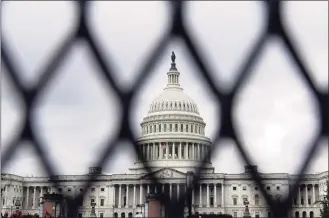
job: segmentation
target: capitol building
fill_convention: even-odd
[[[180,85],[180,73],[177,68],[174,53],[172,53],[171,67],[167,73],[167,84],[160,95],[156,97],[150,105],[148,113],[141,123],[142,134],[138,139],[138,145],[152,170],[151,174],[146,170],[140,158],[137,157],[135,162],[126,174],[103,174],[100,167],[91,167],[88,173],[97,174],[95,181],[86,193],[85,197],[81,203],[77,217],[90,217],[93,204],[97,217],[145,217],[142,209],[145,204],[148,193],[158,193],[162,192],[169,193],[171,199],[177,199],[185,192],[187,172],[195,172],[212,145],[211,141],[205,134],[206,125],[198,109],[198,105],[185,93]],[[272,217],[270,209],[266,204],[259,188],[252,179],[250,173],[250,167],[257,169],[257,166],[246,166],[244,171],[239,174],[216,173],[210,157],[206,157],[207,162],[201,170],[200,179],[192,192],[192,214],[229,214],[235,217],[242,217],[245,209],[244,201],[248,200],[251,217]],[[15,203],[20,201],[19,210],[26,214],[42,214],[43,209],[42,198],[46,193],[54,193],[63,194],[74,197],[84,190],[84,185],[90,175],[59,175],[55,177],[59,183],[59,187],[55,188],[50,182],[50,177],[25,177],[9,174],[1,174],[1,212],[11,214],[16,207]],[[314,174],[307,174],[301,184],[296,198],[291,202],[292,206],[290,217],[318,217],[320,213],[320,205],[314,202],[324,197],[328,175],[328,171]],[[271,173],[265,174],[261,173],[265,189],[273,199],[283,198],[290,190],[297,176],[286,173]],[[155,187],[152,182],[152,177],[158,177],[162,185]]]

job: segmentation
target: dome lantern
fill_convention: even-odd
[[[176,57],[174,51],[172,51],[171,57],[172,63],[171,61],[171,66],[168,72],[167,73],[168,77],[168,81],[166,89],[167,88],[180,88],[179,80],[179,76],[180,74],[176,67],[176,61],[175,63]]]

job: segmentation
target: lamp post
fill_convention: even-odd
[[[188,211],[188,215],[189,217],[192,216],[192,190],[193,186],[192,188],[193,182],[193,173],[192,171],[188,171],[186,175],[186,180],[187,196]]]

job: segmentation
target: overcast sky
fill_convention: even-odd
[[[235,111],[236,122],[247,150],[263,173],[280,172],[294,173],[301,163],[311,140],[317,130],[318,120],[312,97],[283,48],[278,41],[269,41],[249,83],[245,87],[239,98],[238,106]],[[88,54],[88,48],[83,44],[76,44],[59,70],[55,80],[48,89],[38,108],[35,128],[47,151],[49,159],[54,163],[58,174],[80,174],[88,172],[88,167],[92,165],[99,156],[106,139],[115,135],[120,117],[120,109],[115,94],[104,85],[97,73],[99,69]],[[92,2],[90,22],[92,30],[101,44],[102,53],[113,61],[116,72],[115,78],[122,88],[129,87],[137,76],[136,72],[141,66],[160,36],[164,33],[169,23],[169,8],[166,2],[155,1],[143,2],[103,2]],[[206,62],[214,73],[213,78],[218,86],[230,86],[234,80],[236,71],[264,26],[264,9],[260,2],[217,2],[189,2],[185,18],[194,36],[202,47]],[[35,73],[61,41],[72,29],[76,21],[75,4],[68,2],[10,2],[3,3],[2,18],[2,31],[15,55],[25,82],[31,85],[39,75]],[[147,113],[149,105],[166,84],[171,51],[175,50],[177,66],[181,73],[180,82],[185,92],[198,104],[200,113],[207,124],[206,135],[213,139],[220,116],[216,112],[218,106],[207,86],[200,77],[184,46],[178,41],[173,41],[164,53],[151,76],[145,81],[145,85],[135,100],[133,118],[130,123],[137,137],[140,133],[140,122]],[[299,48],[303,58],[312,72],[312,77],[317,86],[322,89],[328,89],[328,3],[324,1],[293,2],[285,2],[284,18],[291,34]],[[5,71],[1,78],[1,145],[4,150],[19,126],[22,114],[16,92],[12,88]],[[9,164],[1,171],[22,175],[40,175],[44,172],[39,160],[32,149],[27,144],[18,150]],[[212,161],[218,173],[243,173],[243,163],[237,150],[232,142],[225,142],[221,150],[214,154]],[[127,173],[129,167],[133,166],[132,150],[123,142],[115,158],[109,161],[104,171],[108,173]],[[328,140],[323,140],[310,169],[311,172],[320,172],[328,170]]]

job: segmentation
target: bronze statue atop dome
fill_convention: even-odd
[[[176,56],[173,50],[172,52],[171,59],[174,64],[175,62]]]

